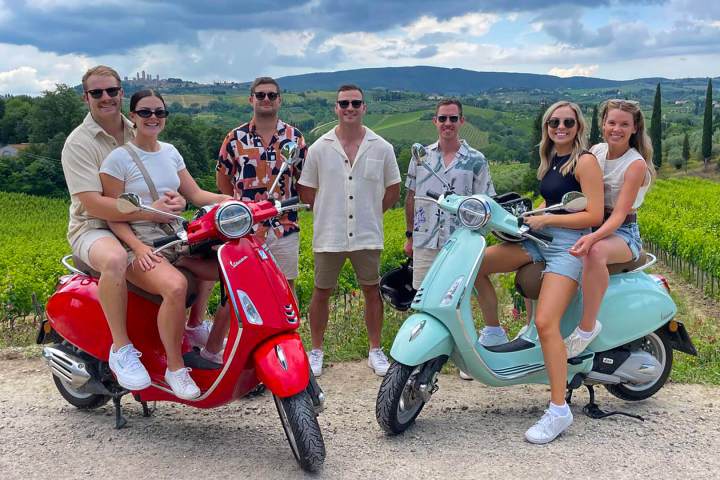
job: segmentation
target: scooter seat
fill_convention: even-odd
[[[537,262],[528,264],[522,267],[516,272],[515,283],[516,290],[525,298],[534,299],[538,299],[542,282],[542,273],[545,268],[545,262]],[[644,265],[648,262],[648,257],[645,251],[641,251],[638,260],[615,264],[608,265],[608,270],[610,275],[629,272]]]
[[[194,302],[197,295],[197,285],[198,281],[194,275],[189,270],[182,268],[177,269],[184,274],[187,280],[188,285],[186,297],[186,308],[189,308]],[[127,282],[127,286],[128,290],[158,305],[162,303],[162,296],[152,294],[140,288],[129,282]],[[96,278],[100,278],[100,273],[93,269],[79,258],[73,255],[73,263],[77,269],[90,276]]]

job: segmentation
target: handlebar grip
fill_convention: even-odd
[[[531,231],[531,233],[534,237],[539,239],[547,243],[551,243],[553,241],[553,237],[549,235],[541,233],[535,231]]]
[[[157,248],[162,246],[179,239],[179,238],[176,233],[171,235],[165,236],[153,241],[153,247]]]
[[[428,190],[426,194],[426,196],[431,198],[435,200],[438,200],[440,196],[440,194],[435,192],[431,190]]]
[[[290,206],[296,205],[301,202],[300,201],[299,197],[295,196],[280,202],[281,208],[289,207]]]

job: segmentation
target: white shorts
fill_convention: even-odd
[[[288,280],[295,280],[299,274],[299,234],[295,233],[279,238],[275,235],[274,230],[270,229],[267,234],[265,244],[275,260],[279,268]]]
[[[413,288],[417,290],[420,286],[431,266],[434,260],[440,251],[439,249],[413,248]]]
[[[90,229],[76,237],[71,245],[72,253],[89,266],[96,270],[98,270],[90,261],[89,253],[92,246],[96,241],[105,238],[113,238],[120,244],[114,234],[108,229]]]

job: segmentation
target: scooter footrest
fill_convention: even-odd
[[[222,365],[213,362],[206,359],[201,356],[198,350],[194,349],[182,355],[185,366],[195,369],[208,370],[214,370],[222,368]]]

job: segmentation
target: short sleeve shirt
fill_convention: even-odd
[[[382,249],[384,245],[382,201],[387,187],[400,183],[401,178],[393,148],[389,143],[366,127],[365,133],[352,166],[333,128],[321,137],[309,148],[299,184],[316,190],[313,212],[313,251],[318,252],[344,252],[371,249]]]
[[[488,163],[482,153],[470,147],[465,141],[461,140],[460,148],[449,166],[445,166],[438,142],[428,146],[428,162],[435,172],[448,183],[453,193],[466,196],[477,194],[495,195],[495,191],[490,175]],[[415,201],[413,228],[413,247],[418,248],[437,249],[441,248],[457,227],[458,223],[457,217],[439,208],[435,202]],[[409,165],[406,186],[410,190],[414,191],[416,197],[427,196],[428,191],[443,193],[445,189],[441,182],[423,167],[418,167],[412,160]]]
[[[82,123],[71,132],[64,145],[61,156],[61,163],[71,199],[69,214],[68,240],[72,244],[80,235],[93,228],[107,228],[107,224],[102,220],[90,216],[76,195],[85,192],[102,192],[102,186],[99,175],[101,164],[114,148],[119,146],[114,137],[107,133],[93,118],[89,112]],[[124,124],[124,144],[134,138],[134,130],[130,121],[123,116],[122,120]]]
[[[282,200],[297,196],[296,182],[299,178],[306,153],[305,141],[299,130],[279,120],[276,132],[266,146],[261,136],[256,133],[255,124],[251,121],[229,132],[220,149],[216,170],[231,177],[235,198],[244,201],[259,201],[268,199],[267,190],[271,187],[284,160],[281,153],[282,146],[291,141],[300,147],[299,161],[284,173],[275,192],[275,198]],[[280,221],[283,236],[299,232],[297,211],[293,211],[281,216]]]

